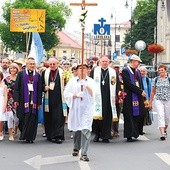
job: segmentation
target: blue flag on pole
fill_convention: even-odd
[[[35,61],[37,65],[40,65],[41,61],[42,63],[43,55],[43,46],[41,38],[38,32],[33,32],[32,35],[32,40],[30,52],[29,56],[33,57],[34,59],[35,57]]]
[[[113,60],[117,58],[117,52],[114,52],[113,55]]]

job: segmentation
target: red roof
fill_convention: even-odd
[[[62,31],[60,32],[58,32],[57,35],[58,36],[60,40],[60,44],[74,48],[81,48],[81,45],[79,44],[74,40],[66,33]]]

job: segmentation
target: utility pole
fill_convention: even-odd
[[[130,47],[132,50],[132,37],[133,39],[132,30],[133,23],[132,18],[132,0],[131,1],[131,13],[130,26],[131,27],[130,30]],[[129,5],[127,0],[126,1],[125,7],[128,8]]]

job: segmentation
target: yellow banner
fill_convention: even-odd
[[[13,32],[45,32],[45,10],[41,9],[11,9],[10,14],[10,31]]]

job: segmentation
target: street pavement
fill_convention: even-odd
[[[42,137],[43,130],[40,125],[38,128],[38,132],[36,140],[33,144],[29,144],[18,140],[19,134],[13,143],[8,141],[8,137],[6,134],[4,140],[0,142],[0,170],[39,170],[37,169],[44,170],[107,170],[170,170],[170,137],[168,137],[166,141],[160,141],[160,135],[157,126],[156,115],[154,115],[154,123],[150,126],[144,126],[145,135],[139,137],[137,141],[128,143],[123,137],[123,121],[121,118],[120,125],[120,136],[117,138],[111,140],[110,143],[103,143],[101,142],[97,143],[91,142],[89,147],[88,156],[90,160],[89,162],[84,162],[79,160],[79,157],[74,157],[71,155],[72,151],[73,142],[71,138],[72,133],[67,130],[67,125],[65,128],[65,141],[61,144],[52,143],[48,141]]]

